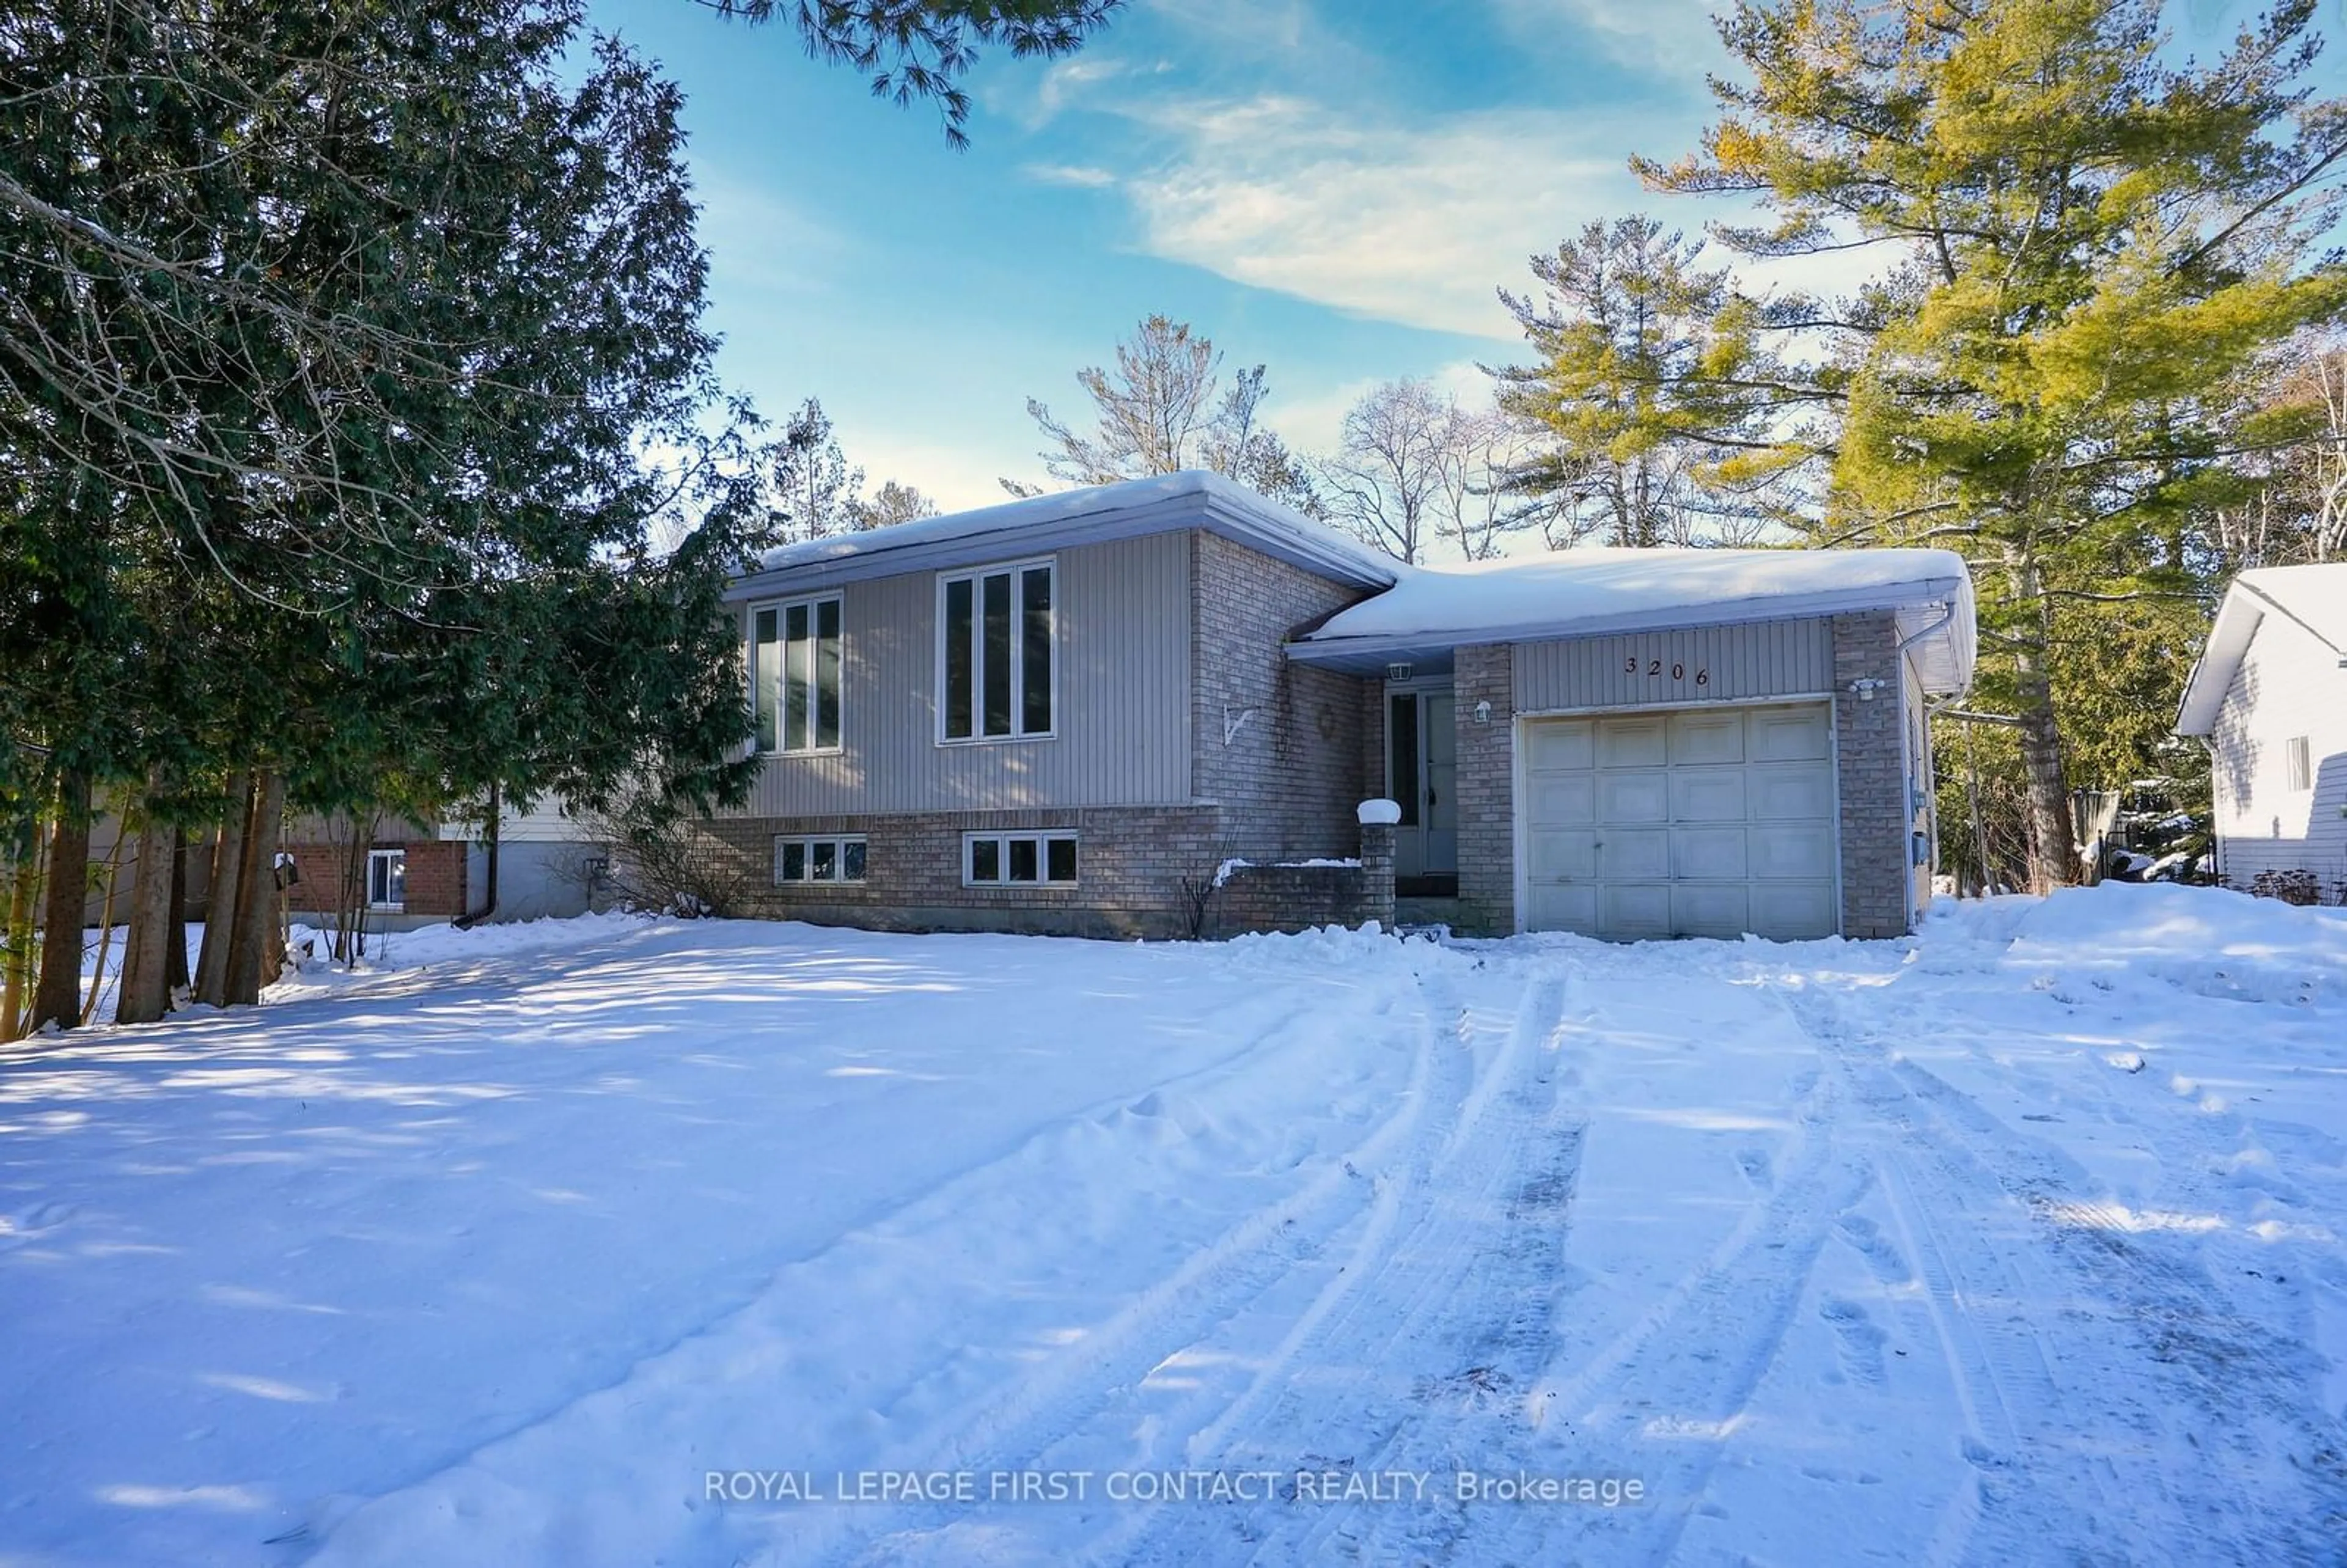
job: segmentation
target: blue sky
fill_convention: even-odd
[[[1624,167],[1634,150],[1669,158],[1691,148],[1710,108],[1702,77],[1722,60],[1701,0],[1140,0],[1078,56],[1052,65],[991,58],[974,76],[970,150],[948,149],[933,110],[876,101],[852,72],[808,61],[787,29],[729,25],[686,0],[591,0],[591,20],[660,59],[684,89],[723,374],[774,418],[809,395],[822,398],[853,463],[919,487],[949,509],[1001,499],[997,476],[1045,480],[1025,399],[1038,395],[1069,417],[1085,407],[1073,378],[1153,311],[1191,322],[1225,351],[1227,365],[1268,364],[1271,424],[1303,449],[1327,448],[1348,404],[1380,379],[1421,374],[1479,392],[1476,364],[1513,357],[1512,327],[1493,290],[1527,284],[1526,259],[1591,219],[1644,207],[1693,231],[1713,212],[1641,192]],[[2250,8],[2219,0],[2186,0],[2169,12],[2179,46],[2209,55]]]

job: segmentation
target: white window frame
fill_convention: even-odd
[[[406,873],[406,850],[404,846],[370,848],[367,856],[366,882],[367,907],[374,912],[402,913],[405,908],[405,888]],[[397,865],[400,897],[396,899],[378,899],[376,896],[378,863]]]
[[[2309,735],[2289,737],[2284,743],[2285,772],[2285,786],[2290,793],[2306,793],[2313,788],[2311,739]]]
[[[1057,881],[1050,877],[1050,845],[1063,841],[1075,850],[1080,835],[1074,829],[1015,831],[979,831],[963,833],[960,848],[962,886],[972,888],[1013,890],[1034,888],[1067,889],[1080,886],[1081,861],[1080,852],[1077,856],[1077,876]],[[1035,881],[1011,880],[1009,875],[1011,845],[1021,841],[1036,845],[1038,877]],[[999,876],[992,880],[979,880],[975,875],[975,845],[982,842],[995,843]]]
[[[846,749],[846,621],[843,594],[832,592],[754,602],[747,606],[745,620],[745,661],[751,702],[752,743],[755,754],[769,756],[815,756],[841,754]],[[794,747],[784,744],[784,716],[787,710],[787,614],[793,609],[805,607],[812,632],[822,604],[838,606],[839,644],[838,691],[834,694],[837,708],[838,739],[829,745],[815,744],[819,669],[809,687],[808,745]],[[757,741],[759,690],[758,617],[766,611],[775,614],[778,635],[774,645],[784,668],[778,672],[775,746],[766,747]],[[819,657],[820,638],[810,636],[810,660]]]
[[[1055,556],[1043,556],[938,573],[935,589],[934,695],[936,743],[940,745],[1004,744],[1056,739],[1061,704],[1059,692],[1063,659],[1059,638],[1062,604]],[[1005,574],[1012,579],[1013,628],[1010,649],[1013,730],[1006,735],[983,734],[984,671],[983,660],[983,579]],[[1025,718],[1025,640],[1018,591],[1025,572],[1040,568],[1049,572],[1051,600],[1051,671],[1047,694],[1051,715],[1051,726],[1039,732],[1020,729]],[[948,733],[948,590],[956,582],[973,582],[970,662],[972,682],[971,734],[958,737]]]
[[[868,843],[865,835],[857,834],[818,834],[815,835],[777,835],[774,840],[772,873],[774,886],[789,887],[808,886],[862,886],[868,876]],[[816,845],[831,845],[835,875],[825,878],[814,876]],[[851,844],[864,850],[866,874],[851,877],[846,875],[846,849]],[[784,876],[785,850],[788,845],[800,848],[802,875],[796,877]]]

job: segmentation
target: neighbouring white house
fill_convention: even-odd
[[[2229,886],[2249,889],[2261,873],[2311,872],[2326,902],[2347,898],[2347,562],[2249,569],[2230,584],[2181,702],[2177,732],[2204,739],[2211,753],[2213,812],[2220,877]]]

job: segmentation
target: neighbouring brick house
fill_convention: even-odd
[[[1944,551],[1575,551],[1443,572],[1404,567],[1213,475],[1188,473],[1049,497],[780,548],[734,585],[763,767],[749,804],[704,825],[755,888],[759,914],[877,927],[1168,936],[1404,916],[1484,934],[1560,927],[1604,936],[1898,934],[1924,906],[1932,833],[1926,696],[1963,691],[1974,651],[1972,587],[1960,559]],[[1365,825],[1360,804],[1393,799],[1399,821]]]

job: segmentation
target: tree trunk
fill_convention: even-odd
[[[118,835],[102,870],[104,886],[98,927],[99,937],[79,1018],[85,1027],[95,1021],[102,991],[105,966],[110,955],[121,860],[126,838]]]
[[[215,1006],[226,1005],[226,983],[242,867],[243,846],[252,809],[252,783],[251,774],[239,771],[229,782],[229,806],[213,854],[203,938],[197,969],[194,1000]]]
[[[2016,603],[2034,617],[2034,628],[2015,643],[2020,749],[2026,787],[2032,891],[2042,894],[2076,882],[2078,871],[2057,716],[2055,710],[2046,655],[2050,641],[2050,610],[2037,560],[2025,551],[2008,552],[2008,573]]]
[[[61,783],[57,815],[50,845],[40,969],[28,1027],[36,1031],[53,1022],[59,1029],[74,1028],[80,1020],[80,969],[88,883],[89,781],[85,774],[68,774]]]
[[[253,812],[245,835],[231,947],[229,957],[225,1001],[227,1005],[256,1005],[261,987],[273,980],[281,970],[282,955],[278,935],[275,863],[284,798],[284,780],[275,769],[257,770]]]
[[[171,872],[167,920],[167,943],[164,956],[166,985],[177,1006],[191,988],[187,952],[187,879],[189,853],[184,827],[175,825],[172,835]]]
[[[151,1022],[163,1019],[169,1010],[166,953],[171,886],[171,856],[177,830],[151,818],[142,826],[128,940],[117,997],[115,1021],[118,1024]]]
[[[39,903],[42,837],[36,824],[26,831],[7,870],[8,889],[5,913],[5,931],[0,934],[0,1041],[16,1040],[26,1029],[26,1009],[34,988],[36,934],[35,917]]]

